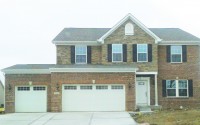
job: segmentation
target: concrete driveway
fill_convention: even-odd
[[[0,125],[137,125],[136,123],[127,112],[64,112],[60,113],[16,113],[10,114],[0,115]]]

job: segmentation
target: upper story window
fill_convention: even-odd
[[[123,57],[123,53],[122,44],[112,44],[112,62],[122,62],[123,58],[122,55]]]
[[[125,26],[125,35],[134,35],[134,27],[132,23],[127,23]]]
[[[87,46],[75,46],[75,58],[76,64],[86,64],[87,62]]]
[[[137,62],[147,62],[148,60],[148,53],[147,44],[137,44],[137,55],[138,59],[137,57]]]
[[[171,62],[175,63],[180,62],[182,62],[182,46],[180,45],[174,45],[176,46],[171,46]]]
[[[168,97],[188,97],[189,94],[187,93],[189,92],[188,89],[188,80],[166,80],[166,93]]]

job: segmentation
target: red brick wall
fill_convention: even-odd
[[[135,107],[135,77],[134,73],[52,73],[51,77],[52,81],[51,86],[52,86],[51,97],[51,111],[55,112],[60,111],[62,111],[62,88],[62,84],[92,84],[92,80],[95,80],[95,84],[125,84],[126,88],[125,87],[126,93],[126,110],[129,111],[133,110]],[[55,94],[53,93],[57,91],[56,88],[56,84],[59,84],[59,90],[60,94]],[[130,83],[132,84],[132,88],[130,88],[129,90],[128,85]]]
[[[32,81],[32,85],[46,85],[48,89],[48,103],[47,110],[50,111],[50,92],[51,90],[49,84],[50,86],[51,80],[51,76],[50,74],[42,75],[41,74],[39,75],[32,74],[28,75],[24,75],[21,74],[17,75],[5,75],[5,92],[6,94],[5,99],[6,113],[11,113],[15,112],[15,86],[24,85],[29,85],[29,81]],[[8,90],[8,87],[10,83],[12,89],[10,90]]]
[[[166,61],[166,46],[159,46],[158,55],[158,74],[159,72],[158,79],[158,94],[159,104],[163,106],[165,108],[179,108],[180,106],[181,105],[185,107],[199,107],[200,103],[200,87],[199,68],[200,68],[199,63],[199,46],[195,46],[189,45],[191,46],[187,46],[187,62],[180,63],[176,64],[168,63]],[[162,80],[172,80],[177,78],[180,79],[192,79],[193,81],[193,97],[185,98],[172,98],[162,97]]]

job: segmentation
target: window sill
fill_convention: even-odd
[[[189,97],[165,97],[168,99],[189,99]]]
[[[172,64],[182,64],[184,62],[169,62]]]

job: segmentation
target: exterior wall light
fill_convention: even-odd
[[[132,88],[132,84],[130,83],[128,83],[128,88],[131,89]]]
[[[12,87],[9,83],[8,88],[8,90],[11,91],[12,89]]]
[[[56,83],[56,90],[59,91],[59,87],[60,88],[58,83],[57,85]]]

